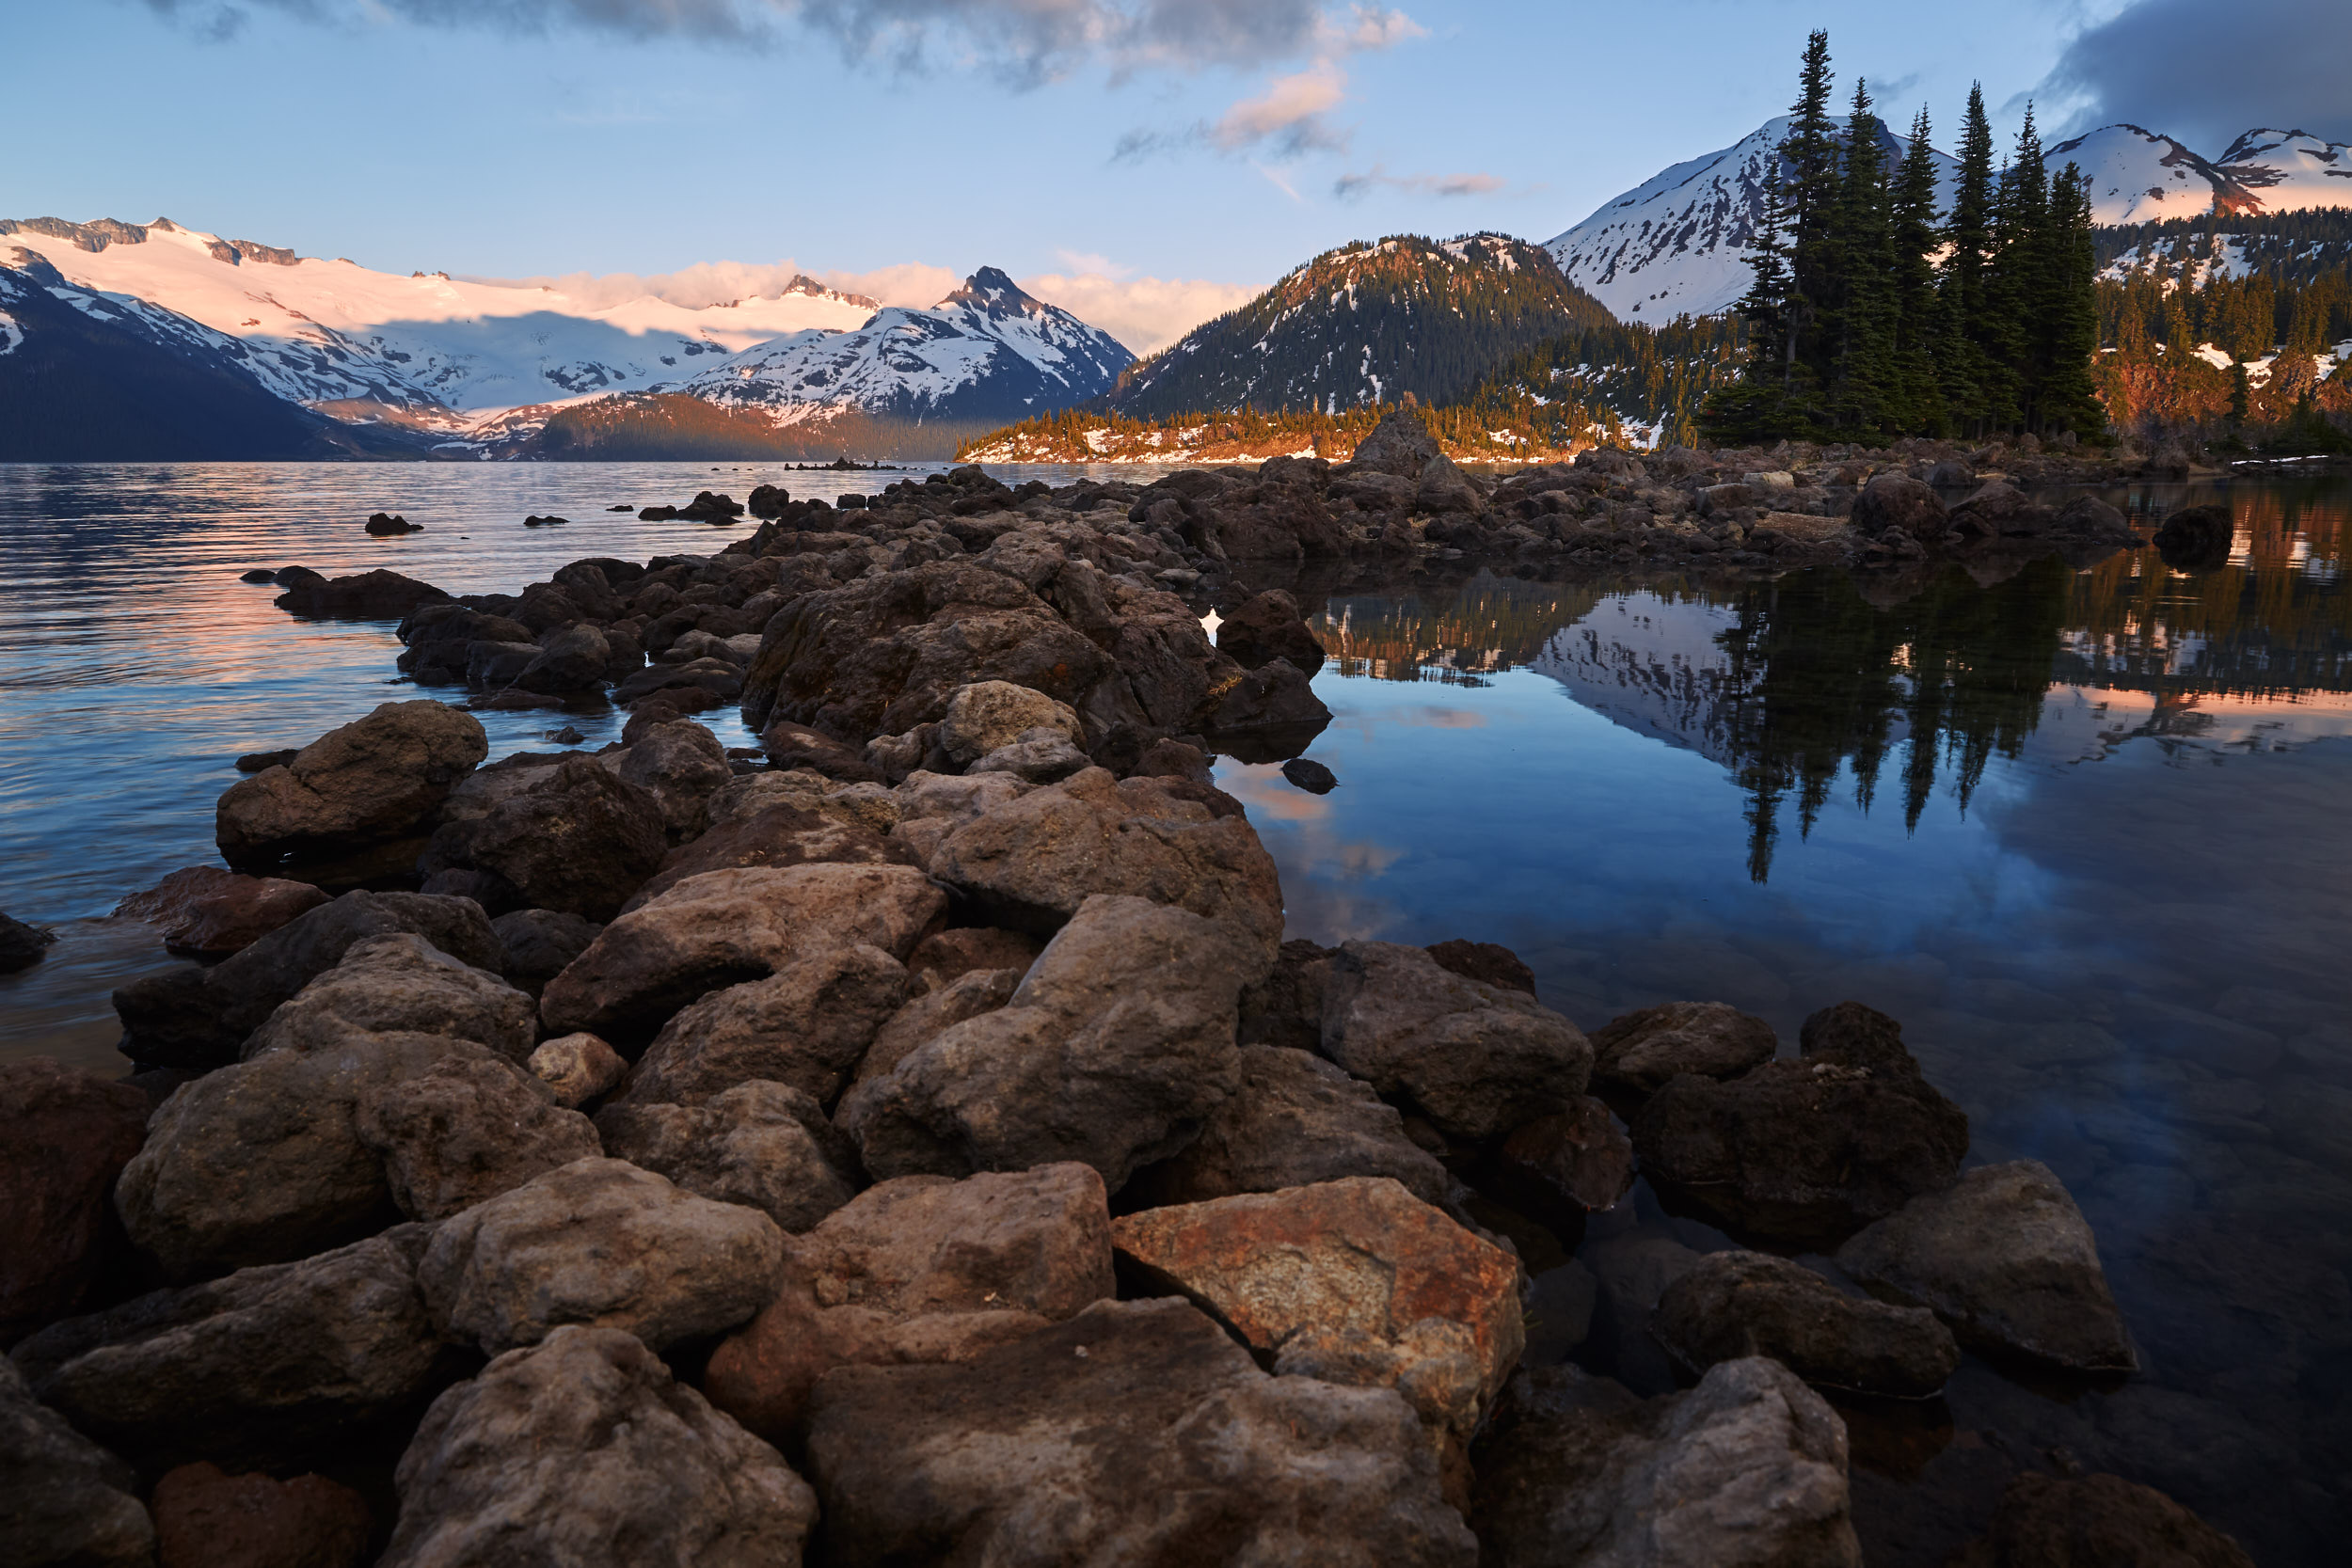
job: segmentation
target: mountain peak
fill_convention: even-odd
[[[933,309],[944,309],[960,304],[972,304],[1033,313],[1047,308],[1024,291],[1002,269],[983,265],[968,277],[962,287],[945,296]]]

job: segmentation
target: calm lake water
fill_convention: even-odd
[[[2239,525],[2231,565],[2184,577],[2143,550],[2076,570],[2055,559],[1867,581],[1822,571],[1744,587],[1671,580],[1546,584],[1479,575],[1410,593],[1308,594],[1333,659],[1316,684],[1336,718],[1309,752],[1342,780],[1325,798],[1292,789],[1270,766],[1219,765],[1281,867],[1294,936],[1502,941],[1534,966],[1545,1000],[1585,1027],[1663,999],[1721,998],[1767,1017],[1791,1045],[1806,1012],[1851,996],[1898,1016],[1930,1077],[1970,1113],[1977,1162],[2036,1156],[2065,1179],[2090,1219],[2147,1370],[2119,1386],[2025,1382],[1971,1358],[1940,1402],[1850,1411],[1858,1513],[1871,1563],[1940,1563],[2020,1466],[2109,1470],[2159,1486],[2237,1535],[2264,1564],[2341,1561],[2352,1451],[2352,486],[2243,480],[2225,489],[2160,488],[2114,498],[2157,514],[2190,499],[2226,499]],[[586,554],[707,553],[736,532],[603,511],[773,481],[805,495],[877,489],[893,475],[793,473],[760,465],[642,467],[0,467],[0,910],[61,929],[45,963],[0,983],[0,1055],[42,1052],[113,1068],[109,988],[164,958],[147,927],[105,918],[117,900],[177,866],[212,860],[212,805],[240,752],[294,745],[398,696],[389,624],[293,622],[236,573],[299,562],[331,573],[388,564],[454,591],[510,590]],[[1578,1259],[1604,1282],[1585,1361],[1654,1391],[1669,1375],[1615,1306],[1678,1248],[1727,1243],[1637,1195],[1594,1224]],[[540,744],[561,716],[483,713],[496,755]],[[425,533],[370,541],[358,525],[373,510],[401,511]],[[594,748],[617,735],[618,716],[573,719]],[[1546,1301],[1583,1290],[1570,1270],[1545,1275]],[[751,742],[723,709],[707,716],[731,746]],[[553,512],[570,527],[525,531],[524,515]]]

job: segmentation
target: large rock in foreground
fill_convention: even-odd
[[[621,1097],[629,1103],[698,1104],[751,1080],[767,1080],[791,1086],[830,1107],[884,1024],[905,1001],[909,989],[908,973],[888,952],[860,943],[788,962],[771,976],[711,992],[673,1018],[638,1062]]]
[[[1683,1072],[1712,1079],[1730,1078],[1774,1058],[1778,1041],[1769,1022],[1720,1003],[1666,1003],[1620,1016],[1591,1036],[1595,1055],[1594,1080],[1601,1086],[1646,1096]]]
[[[1237,1006],[1240,989],[1263,972],[1267,956],[1248,931],[1143,898],[1097,895],[1089,898],[1027,971],[1008,1006],[955,1024],[911,1053],[887,1074],[862,1082],[842,1100],[837,1118],[858,1142],[867,1168],[878,1177],[1021,1169],[1072,1159],[1091,1164],[1114,1193],[1136,1168],[1180,1150],[1238,1084]]]
[[[664,1177],[688,1193],[758,1209],[787,1233],[805,1232],[852,1198],[856,1158],[849,1141],[829,1125],[815,1099],[783,1083],[753,1079],[692,1105],[659,1103],[607,1105],[596,1120],[607,1153]]]
[[[1463,977],[1442,967],[1425,948],[1352,940],[1332,956],[1324,993],[1322,1053],[1386,1096],[1416,1109],[1445,1133],[1477,1143],[1498,1138],[1527,1120],[1562,1108],[1585,1091],[1593,1059],[1591,1046],[1569,1021],[1518,991]]]
[[[156,926],[167,947],[215,958],[233,954],[328,900],[325,892],[306,882],[238,875],[215,866],[198,865],[172,872],[153,887],[125,898],[114,911],[117,917],[137,919]]]
[[[425,1034],[474,1041],[518,1064],[528,1059],[536,1038],[536,1010],[530,997],[497,975],[450,957],[419,935],[405,933],[367,939],[348,948],[339,962],[275,1010],[239,1053],[246,1061],[271,1049],[309,1050],[331,1047],[351,1035],[384,1033]]]
[[[14,1365],[0,1356],[0,1555],[13,1568],[146,1568],[154,1561],[155,1533],[130,1466],[74,1431],[64,1418],[34,1400]]]
[[[1686,1073],[1669,1082],[1634,1116],[1632,1136],[1645,1174],[1734,1231],[1801,1243],[1835,1243],[1919,1195],[1949,1185],[1968,1147],[1967,1117],[1923,1079],[1893,1020],[1853,1002],[1814,1013],[1803,1029],[1801,1059],[1770,1061],[1724,1083]]]
[[[1236,1562],[1270,1568],[1471,1568],[1476,1542],[1439,1495],[1436,1461],[1410,1410],[1395,1393],[1263,1374],[1241,1347],[1188,1304],[1168,1301],[1100,1304],[1073,1319],[960,1365],[839,1369],[819,1383],[811,1417],[807,1465],[822,1503],[822,1560],[848,1568],[911,1562],[971,1562],[1022,1568],[1085,1562]]]
[[[109,1201],[115,1180],[144,1141],[150,1108],[146,1094],[131,1084],[106,1081],[46,1057],[0,1064],[0,1349],[73,1309],[122,1243]]]
[[[1493,1432],[1482,1439],[1475,1506],[1485,1562],[1494,1568],[1548,1568],[1560,1563],[1626,1565],[1705,1564],[1708,1568],[1860,1568],[1861,1554],[1851,1518],[1846,1428],[1834,1410],[1778,1362],[1753,1356],[1717,1364],[1692,1391],[1643,1402],[1620,1386],[1568,1368],[1546,1369],[1516,1379]]]
[[[1930,1312],[1848,1296],[1809,1268],[1771,1255],[1737,1251],[1709,1254],[1663,1291],[1648,1332],[1679,1362],[1692,1371],[1745,1356],[1769,1355],[1812,1383],[1896,1397],[1923,1398],[1938,1392],[1959,1364],[1960,1351],[1952,1336]]]
[[[230,867],[244,872],[264,872],[289,861],[344,857],[355,846],[401,839],[423,829],[456,783],[487,757],[487,736],[473,716],[429,700],[384,704],[365,718],[336,729],[298,752],[292,761],[240,782],[223,794],[216,808],[216,842]]]
[[[2090,1372],[2137,1370],[2137,1359],[2102,1269],[2092,1233],[2062,1182],[2040,1161],[2023,1160],[1968,1171],[1948,1190],[1921,1196],[1853,1237],[1837,1254],[1838,1264],[1865,1286],[1896,1302],[1930,1308],[1973,1349],[2018,1353],[2068,1369]]]
[[[798,1568],[816,1511],[815,1496],[776,1452],[671,1377],[668,1369],[633,1336],[613,1329],[565,1325],[534,1347],[510,1352],[435,1402],[400,1462],[396,1477],[402,1509],[382,1568],[585,1568],[626,1562],[629,1568]]]

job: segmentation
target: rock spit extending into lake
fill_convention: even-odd
[[[1847,1003],[1808,1021],[1801,1058],[1730,1008],[1677,1004],[1584,1032],[1540,1003],[1528,967],[1493,943],[1285,942],[1279,878],[1239,804],[1211,783],[1210,753],[1292,759],[1329,717],[1306,682],[1320,654],[1290,594],[1233,586],[1251,562],[1420,562],[1470,548],[1528,569],[1625,553],[1770,571],[1907,541],[2066,536],[2060,515],[1981,488],[1947,513],[1932,483],[1788,453],[1604,459],[1492,482],[1441,462],[1402,424],[1343,467],[1280,458],[1254,472],[1012,491],[973,469],[890,487],[850,514],[762,492],[756,529],[712,555],[578,562],[517,594],[452,597],[408,578],[281,573],[295,613],[403,611],[404,669],[505,707],[623,701],[635,711],[615,747],[494,760],[461,706],[391,703],[231,787],[218,810],[226,871],[183,872],[140,905],[179,943],[233,957],[124,988],[125,1050],[169,1097],[46,1068],[15,1069],[0,1104],[0,1169],[24,1201],[0,1216],[0,1323],[15,1344],[0,1390],[0,1535],[24,1563],[142,1563],[230,1507],[264,1511],[287,1561],[494,1564],[1806,1562],[1855,1561],[1844,1422],[1807,1384],[1927,1395],[1969,1343],[2109,1372],[2131,1364],[2092,1241],[2055,1178],[2036,1165],[1963,1172],[1966,1121],[1922,1076],[1894,1021]],[[1550,1322],[1504,1228],[1574,1251],[1588,1212],[1619,1202],[1639,1165],[1742,1238],[1818,1238],[1885,1304],[1789,1259],[1678,1248],[1648,1273],[1594,1256],[1622,1329],[1647,1320],[1698,1386],[1654,1401],[1559,1364],[1592,1311]],[[770,761],[729,754],[691,714],[739,703]],[[2058,1506],[2035,1493],[1988,1548],[2006,1562]],[[1221,582],[1240,595],[1222,648],[1186,595]],[[2134,1502],[2184,1540],[2202,1526]]]

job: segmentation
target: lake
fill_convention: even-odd
[[[1941,1562],[2019,1465],[2106,1469],[2158,1486],[2236,1535],[2264,1564],[2339,1560],[2352,1424],[2352,487],[2340,481],[2244,480],[2112,494],[2151,517],[2194,499],[2228,503],[2238,529],[2229,565],[2187,576],[2137,550],[2076,569],[2054,557],[1863,579],[1828,570],[1747,584],[1670,579],[1535,582],[1454,564],[1442,580],[1298,584],[1332,659],[1315,683],[1335,719],[1307,752],[1341,780],[1327,797],[1293,789],[1273,766],[1218,764],[1280,866],[1293,936],[1504,942],[1534,968],[1544,1000],[1587,1028],[1661,1000],[1722,999],[1768,1018],[1790,1047],[1805,1013],[1853,997],[1898,1017],[1928,1076],[1971,1116],[1974,1163],[2032,1155],[2061,1175],[2089,1217],[2146,1370],[2120,1386],[2026,1381],[1970,1357],[1941,1402],[1848,1410],[1859,1520],[1871,1563]],[[115,1069],[108,988],[166,959],[147,927],[105,918],[117,900],[177,866],[212,860],[212,806],[238,752],[294,745],[400,695],[389,623],[294,623],[236,573],[299,562],[330,573],[387,564],[456,592],[514,589],[580,556],[707,552],[738,532],[604,511],[773,482],[806,495],[874,490],[895,476],[779,471],[775,465],[264,467],[182,465],[0,469],[0,910],[62,932],[43,964],[0,982],[0,1054],[49,1053]],[[1727,1243],[1641,1189],[1592,1226],[1579,1259],[1603,1284],[1592,1338],[1571,1354],[1649,1392],[1670,1386],[1663,1363],[1610,1305],[1662,1256]],[[604,745],[622,717],[482,713],[497,757],[568,721]],[[373,541],[358,525],[373,510],[401,512],[425,532]],[[1534,1246],[1542,1289],[1566,1299],[1578,1279]],[[707,716],[730,746],[752,740],[723,709]],[[526,531],[521,517],[548,512],[570,525]]]

